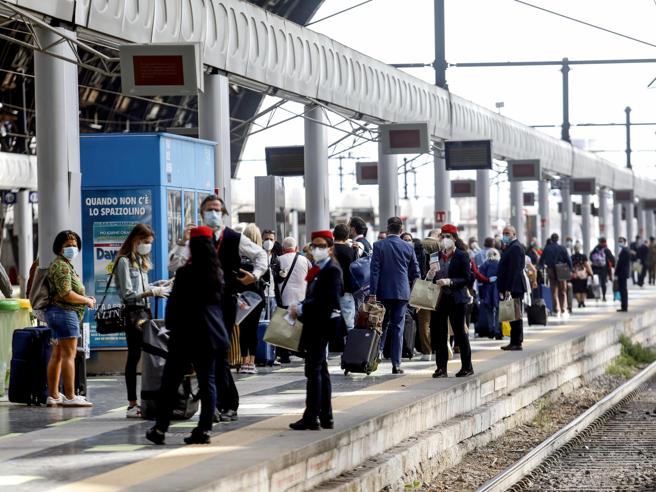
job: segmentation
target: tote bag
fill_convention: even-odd
[[[509,298],[499,302],[499,321],[502,322],[506,321],[511,322],[520,319],[520,313],[518,303],[515,299]]]
[[[424,280],[416,280],[413,286],[409,302],[409,305],[418,308],[434,311],[438,302],[440,293],[440,287],[430,281]]]
[[[299,350],[303,326],[301,322],[297,320],[291,325],[286,318],[287,310],[282,308],[277,308],[274,312],[272,316],[263,338],[265,342],[275,346],[281,347],[296,352]]]

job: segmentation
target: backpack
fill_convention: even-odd
[[[351,280],[351,283],[354,294],[361,292],[368,289],[370,282],[370,269],[371,257],[365,253],[362,257],[356,260],[350,264],[349,268]]]
[[[606,265],[606,256],[604,251],[600,250],[596,250],[596,251],[592,253],[591,258],[592,265],[596,267],[605,267]]]

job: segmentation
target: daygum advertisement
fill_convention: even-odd
[[[114,263],[122,244],[136,223],[145,223],[152,226],[152,195],[149,189],[136,189],[132,190],[83,190],[83,251],[84,283],[88,293],[96,297],[99,306],[107,289],[104,305],[121,305],[114,279],[107,288],[107,285]],[[90,334],[91,348],[121,348],[126,346],[124,334],[116,334],[100,335],[95,332],[94,312],[89,312],[87,316],[90,326]]]

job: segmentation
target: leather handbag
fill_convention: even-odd
[[[512,298],[508,298],[500,301],[499,304],[499,322],[511,322],[520,319],[521,313],[519,308],[519,304],[517,300]]]
[[[571,269],[568,264],[563,262],[564,263],[556,263],[555,267],[556,277],[558,281],[568,281],[572,278],[572,273]]]
[[[114,276],[114,270],[113,268],[106,285],[103,297],[98,307],[94,317],[96,324],[96,332],[100,334],[109,334],[125,332],[127,325],[127,319],[123,305],[115,306],[106,305],[104,304],[110,284]]]
[[[298,353],[300,345],[303,325],[299,320],[295,320],[292,324],[288,321],[287,314],[287,310],[282,308],[277,308],[273,314],[263,337],[263,341],[275,346],[284,348]]]
[[[418,279],[415,282],[412,289],[410,298],[409,305],[418,308],[434,311],[439,299],[441,288],[436,284],[430,281]]]

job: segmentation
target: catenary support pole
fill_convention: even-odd
[[[451,193],[448,172],[446,169],[445,159],[436,150],[434,157],[434,187],[435,193],[434,197],[435,209],[435,218],[434,216],[435,227],[440,227],[445,223],[451,222],[450,201]]]
[[[41,268],[46,268],[54,257],[52,246],[55,235],[62,230],[71,229],[81,235],[81,186],[79,136],[79,114],[78,69],[76,65],[46,54],[34,52],[37,153],[37,170],[39,201],[39,259]],[[51,46],[50,51],[67,58],[76,58],[69,45],[61,42],[61,38],[51,30],[35,27],[35,31],[41,46]],[[74,262],[77,270],[81,272],[81,254]],[[68,36],[76,36],[73,31],[65,31]]]
[[[434,162],[435,214],[434,219],[435,227],[440,227],[445,223],[451,222],[450,197],[451,194],[449,174],[446,170],[446,166],[444,158],[439,156],[440,151],[435,151],[434,158]],[[445,4],[444,0],[434,0],[434,51],[435,59],[433,64],[435,75],[435,85],[441,88],[448,90],[448,85],[446,79],[446,70],[448,66],[445,53]]]
[[[230,118],[228,78],[224,75],[207,73],[204,76],[204,92],[199,93],[198,104],[199,137],[205,139],[216,142],[214,161],[214,169],[215,187],[218,191],[219,195],[224,201],[228,210],[232,212],[231,193],[231,165],[230,142]]]
[[[34,259],[33,252],[33,224],[32,205],[29,200],[29,190],[19,190],[17,197],[17,201],[15,206],[14,223],[14,231],[18,238],[18,273],[21,297],[25,297],[25,290],[31,265]]]
[[[510,186],[511,199],[510,203],[511,213],[510,224],[516,229],[517,237],[521,243],[525,243],[525,232],[523,212],[523,189],[521,181],[511,181]]]
[[[599,219],[599,237],[607,237],[609,233],[608,222],[608,192],[606,188],[600,187],[598,194],[598,201],[599,205],[598,209]]]
[[[305,137],[304,158],[306,213],[306,233],[309,237],[312,231],[328,229],[330,225],[329,204],[328,155],[327,119],[322,107],[309,104],[306,108],[306,117],[304,121],[304,133]]]
[[[591,249],[591,195],[583,195],[582,198],[581,210],[582,216],[582,234],[583,254],[588,255]]]
[[[545,244],[551,233],[550,228],[550,210],[549,205],[550,183],[548,180],[540,180],[538,183],[538,201],[539,199],[538,207],[540,221],[539,226],[540,236],[539,240],[541,245]]]
[[[477,213],[477,232],[479,244],[482,244],[485,238],[491,235],[491,221],[490,208],[491,210],[490,193],[489,170],[477,170],[476,189]]]
[[[398,178],[397,159],[396,155],[383,153],[383,149],[382,142],[379,142],[378,148],[379,210],[379,231],[385,231],[387,227],[387,221],[390,217],[399,216],[398,204],[399,202],[398,195]]]
[[[562,203],[561,218],[561,235],[562,243],[565,244],[565,239],[572,236],[572,199],[571,197],[568,178],[562,178],[561,199]]]

